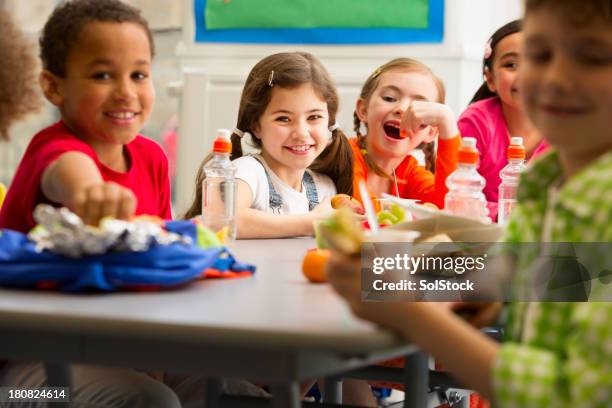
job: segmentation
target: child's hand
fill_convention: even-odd
[[[320,220],[329,218],[333,213],[335,211],[331,204],[331,198],[326,198],[313,209],[310,213],[314,220]]]
[[[468,322],[478,328],[489,326],[497,319],[502,309],[502,302],[455,302],[451,307],[453,311],[459,315],[465,315]]]
[[[395,331],[401,331],[405,329],[405,322],[414,316],[411,311],[412,305],[420,305],[424,307],[436,307],[426,303],[394,302],[366,302],[362,301],[361,283],[361,270],[360,257],[356,256],[350,257],[343,255],[336,251],[332,251],[332,255],[327,264],[327,276],[329,281],[337,293],[347,301],[353,313],[358,317],[368,320]],[[449,307],[444,310],[439,311],[443,313],[450,308]]]
[[[110,216],[121,219],[129,219],[134,213],[136,208],[137,200],[134,194],[131,190],[113,182],[103,182],[91,185],[83,189],[76,191],[71,199],[66,203],[71,210],[81,217],[86,224],[93,225],[97,225],[102,218],[106,216]]]
[[[454,114],[448,106],[443,104],[432,102],[414,100],[402,116],[400,128],[400,132],[406,132],[411,136],[428,126],[435,126],[438,130],[438,134],[441,139],[450,139],[459,134]]]

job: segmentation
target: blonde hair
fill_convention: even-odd
[[[419,61],[409,58],[396,58],[384,64],[375,70],[368,78],[361,89],[360,97],[367,105],[372,95],[379,85],[381,75],[387,72],[394,71],[403,71],[424,73],[431,77],[438,91],[438,97],[436,102],[445,103],[445,88],[441,79],[435,75],[429,67]],[[425,152],[426,168],[431,171],[435,171],[435,149],[434,142],[419,145],[419,147]],[[361,122],[355,110],[354,115],[354,128],[360,149],[366,150],[366,135],[362,135],[360,131],[361,126]],[[366,153],[365,158],[366,163],[374,172],[383,177],[390,177],[381,169],[373,161]]]

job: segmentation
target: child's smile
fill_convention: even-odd
[[[301,178],[304,170],[309,167],[325,148],[329,140],[329,133],[328,129],[329,115],[326,102],[317,94],[311,84],[304,84],[294,88],[288,88],[274,87],[269,104],[259,120],[255,136],[262,140],[262,154],[267,163],[279,178],[291,185],[296,184],[301,184]]]
[[[521,75],[523,96],[527,113],[534,124],[551,143],[568,154],[581,157],[596,156],[609,149],[612,144],[610,121],[612,115],[612,29],[600,21],[579,26],[561,21],[557,14],[547,14],[541,10],[535,10],[525,22],[525,61]]]
[[[110,118],[112,122],[118,126],[128,126],[135,122],[137,115],[140,115],[140,112],[136,112],[131,110],[114,110],[112,111],[105,112],[105,115]]]
[[[588,112],[588,109],[578,106],[556,102],[547,103],[545,102],[541,104],[540,109],[547,115],[549,115],[558,119],[568,119],[580,116]]]
[[[108,156],[116,155],[119,148],[133,140],[142,129],[152,110],[154,99],[154,92],[151,76],[151,48],[145,30],[135,23],[96,22],[87,23],[82,30],[78,41],[71,50],[67,58],[64,77],[57,77],[59,96],[54,102],[61,110],[63,120],[76,134],[94,148],[102,161],[112,161]]]
[[[497,43],[494,58],[492,64],[492,70],[487,70],[485,75],[490,90],[496,93],[505,105],[515,108],[521,108],[520,91],[518,83],[518,70],[520,65],[521,55],[521,43],[524,36],[520,31],[507,36]]]
[[[307,155],[308,155],[311,149],[315,147],[315,145],[313,144],[302,144],[298,145],[285,146],[283,147],[289,151],[289,152],[300,156]]]

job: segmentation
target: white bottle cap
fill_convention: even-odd
[[[463,137],[461,141],[461,146],[463,147],[472,148],[476,148],[477,140],[473,137]]]
[[[222,138],[228,140],[232,139],[231,138],[231,131],[227,129],[217,129],[217,136],[218,138]]]
[[[523,138],[521,137],[515,136],[517,137],[511,137],[510,144],[511,145],[519,146],[523,146]]]

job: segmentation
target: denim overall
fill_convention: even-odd
[[[268,182],[269,194],[269,206],[274,214],[279,214],[282,207],[282,197],[276,190],[269,175],[267,167],[262,160],[256,156],[251,156],[254,158],[262,165]],[[306,189],[306,194],[309,206],[309,211],[312,211],[319,203],[318,194],[314,180],[311,174],[307,170],[304,173],[302,182]]]

